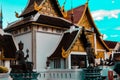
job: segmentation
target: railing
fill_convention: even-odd
[[[38,77],[38,80],[84,80],[84,73],[82,69],[47,69],[49,70],[39,71],[39,73],[40,73]]]

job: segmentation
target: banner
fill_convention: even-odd
[[[113,75],[113,71],[108,71],[108,80],[113,80],[114,79]]]

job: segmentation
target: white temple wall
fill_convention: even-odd
[[[49,57],[53,52],[58,44],[59,40],[60,40],[61,34],[50,33],[40,32],[40,31],[36,33],[36,60],[37,58],[36,62],[37,66],[36,64],[37,71],[42,70],[40,69],[45,69],[46,65],[47,57]]]

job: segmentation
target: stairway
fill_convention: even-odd
[[[89,67],[85,69],[84,70],[85,76],[85,80],[102,80],[101,73],[100,74],[101,69],[97,67]]]

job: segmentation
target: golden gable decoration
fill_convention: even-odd
[[[42,8],[41,4],[40,7],[36,2],[35,0],[34,3],[34,8],[36,11],[40,11],[38,10],[42,9]]]
[[[66,52],[62,46],[62,56],[63,58],[67,58],[69,55],[71,51],[69,50],[67,51]]]
[[[67,11],[64,10],[64,6],[62,6],[61,11],[63,15],[64,18],[68,17],[67,16]]]

